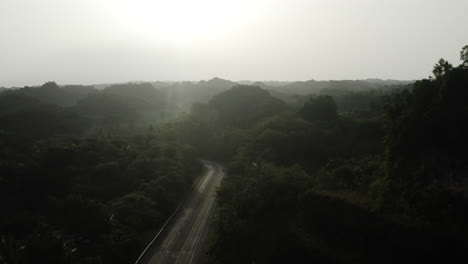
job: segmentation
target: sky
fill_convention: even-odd
[[[116,82],[170,80],[174,81],[211,79],[217,77],[233,80],[331,80],[376,78],[387,79],[412,80],[429,77],[433,66],[440,57],[459,65],[459,52],[464,45],[468,45],[468,31],[467,0],[233,0],[15,0],[0,0],[0,86],[38,85],[47,81],[55,81],[61,84],[91,84]]]

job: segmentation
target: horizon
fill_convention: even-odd
[[[354,79],[340,79],[320,80],[316,79],[298,80],[250,80],[246,79],[240,80],[233,80],[217,77],[213,77],[208,79],[192,80],[181,80],[177,81],[173,80],[134,80],[118,82],[89,83],[60,83],[53,80],[46,81],[41,83],[33,83],[21,85],[12,85],[8,86],[0,82],[0,88],[8,88],[6,89],[14,88],[35,87],[39,87],[44,84],[48,82],[56,82],[59,86],[80,85],[88,86],[111,85],[117,84],[140,83],[154,83],[158,82],[165,83],[171,85],[179,83],[192,82],[190,83],[196,84],[203,81],[208,82],[216,79],[224,81],[228,81],[236,83],[240,85],[245,82],[250,82],[253,84],[258,82],[263,83],[269,82],[286,83],[308,82],[310,81],[323,82],[338,81],[336,82],[345,81],[378,81],[389,82],[393,81],[398,82],[413,82],[417,80],[409,80],[387,79],[376,78]]]

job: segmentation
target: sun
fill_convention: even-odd
[[[122,18],[126,20],[126,24],[130,25],[134,28],[147,34],[152,34],[163,38],[174,39],[203,38],[232,30],[236,27],[242,25],[253,10],[254,5],[247,0],[140,0],[119,0],[113,2],[113,7],[117,9]]]

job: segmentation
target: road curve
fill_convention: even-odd
[[[190,196],[180,208],[168,225],[160,238],[152,245],[153,249],[146,251],[138,263],[159,264],[171,263],[182,264],[197,263],[202,251],[207,232],[207,225],[213,214],[215,202],[215,195],[216,189],[220,184],[224,176],[222,166],[216,163],[208,161],[202,161],[207,168],[207,171]]]

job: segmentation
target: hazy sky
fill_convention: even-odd
[[[9,0],[0,0],[0,86],[41,84],[46,81],[56,81],[62,84],[116,82],[136,80],[193,80],[208,79],[216,76],[233,80],[267,80],[350,79],[372,78],[413,79],[427,77],[437,59],[443,57],[458,66],[460,48],[468,43],[468,0],[238,0]]]

